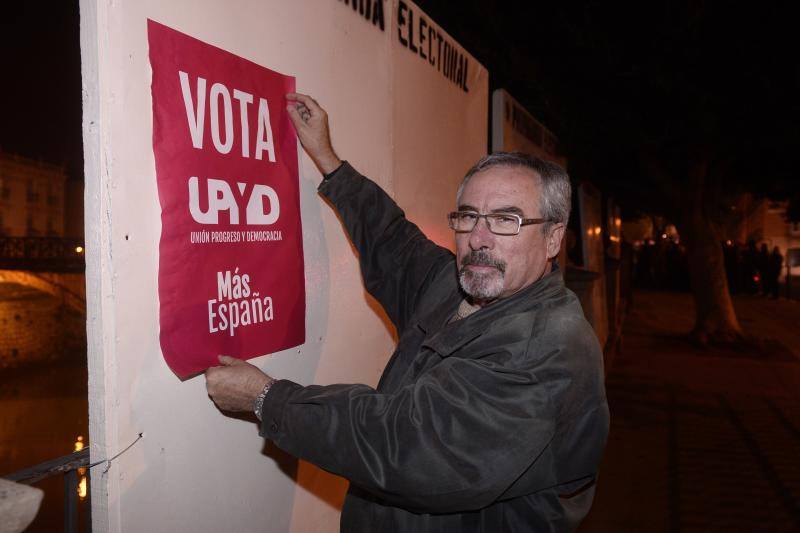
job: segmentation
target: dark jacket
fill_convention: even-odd
[[[346,164],[319,188],[336,208],[359,254],[365,286],[382,305],[398,330],[399,343],[376,389],[363,385],[302,386],[284,379],[275,383],[264,401],[262,434],[290,453],[350,480],[351,485],[342,512],[342,532],[568,531],[575,529],[590,508],[597,469],[606,439],[609,419],[604,389],[601,350],[574,294],[565,288],[557,270],[510,297],[494,303],[461,320],[450,322],[463,296],[458,285],[453,254],[429,241],[416,226],[406,220],[401,209],[377,186]]]

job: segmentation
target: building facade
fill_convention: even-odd
[[[744,244],[753,241],[759,249],[765,243],[770,251],[776,246],[784,258],[784,265],[781,271],[780,280],[784,280],[786,275],[787,251],[791,249],[800,249],[800,223],[789,221],[787,215],[788,201],[776,201],[768,199],[756,198],[750,194],[742,194],[731,207],[732,212],[737,213],[731,222],[723,227],[723,239],[730,243]],[[800,266],[793,266],[792,271],[792,276],[800,276]]]
[[[67,177],[64,167],[27,158],[14,154],[0,152],[0,235],[18,237],[64,237],[65,187]]]

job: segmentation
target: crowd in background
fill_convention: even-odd
[[[729,288],[732,294],[742,293],[749,294],[755,294],[779,298],[779,279],[783,265],[783,257],[778,246],[774,246],[770,253],[767,243],[763,243],[758,248],[755,241],[751,240],[745,245],[728,241],[723,246],[725,265]]]
[[[643,288],[661,289],[685,291],[690,290],[689,272],[686,248],[680,243],[668,238],[644,241],[634,249],[635,272],[634,277],[636,286]]]
[[[752,239],[746,245],[729,241],[722,243],[725,268],[729,289],[732,294],[746,294],[766,296],[778,299],[780,292],[780,285],[779,281],[784,259],[778,246],[774,246],[771,251],[765,242],[759,248]],[[644,288],[675,290],[690,290],[689,270],[686,247],[676,240],[662,237],[662,239],[645,241],[635,248],[635,282],[637,286]]]

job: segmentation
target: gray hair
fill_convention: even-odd
[[[559,165],[535,156],[519,152],[495,152],[484,157],[471,167],[464,177],[457,193],[457,203],[459,202],[464,188],[474,174],[496,167],[518,167],[527,169],[533,172],[540,178],[541,188],[540,209],[541,217],[549,221],[542,226],[545,233],[554,223],[561,223],[567,225],[571,208],[571,187],[568,173]]]

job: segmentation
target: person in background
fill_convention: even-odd
[[[783,257],[778,246],[774,246],[769,258],[768,265],[768,270],[769,278],[768,291],[772,298],[777,299],[779,296],[779,279],[783,263]]]
[[[759,277],[758,286],[758,291],[760,295],[767,296],[770,291],[770,255],[767,243],[762,243],[757,256],[756,265]]]
[[[754,240],[749,239],[742,253],[742,273],[743,277],[742,286],[746,294],[756,294],[759,288],[758,284],[759,274],[757,263],[758,257],[758,251]]]

